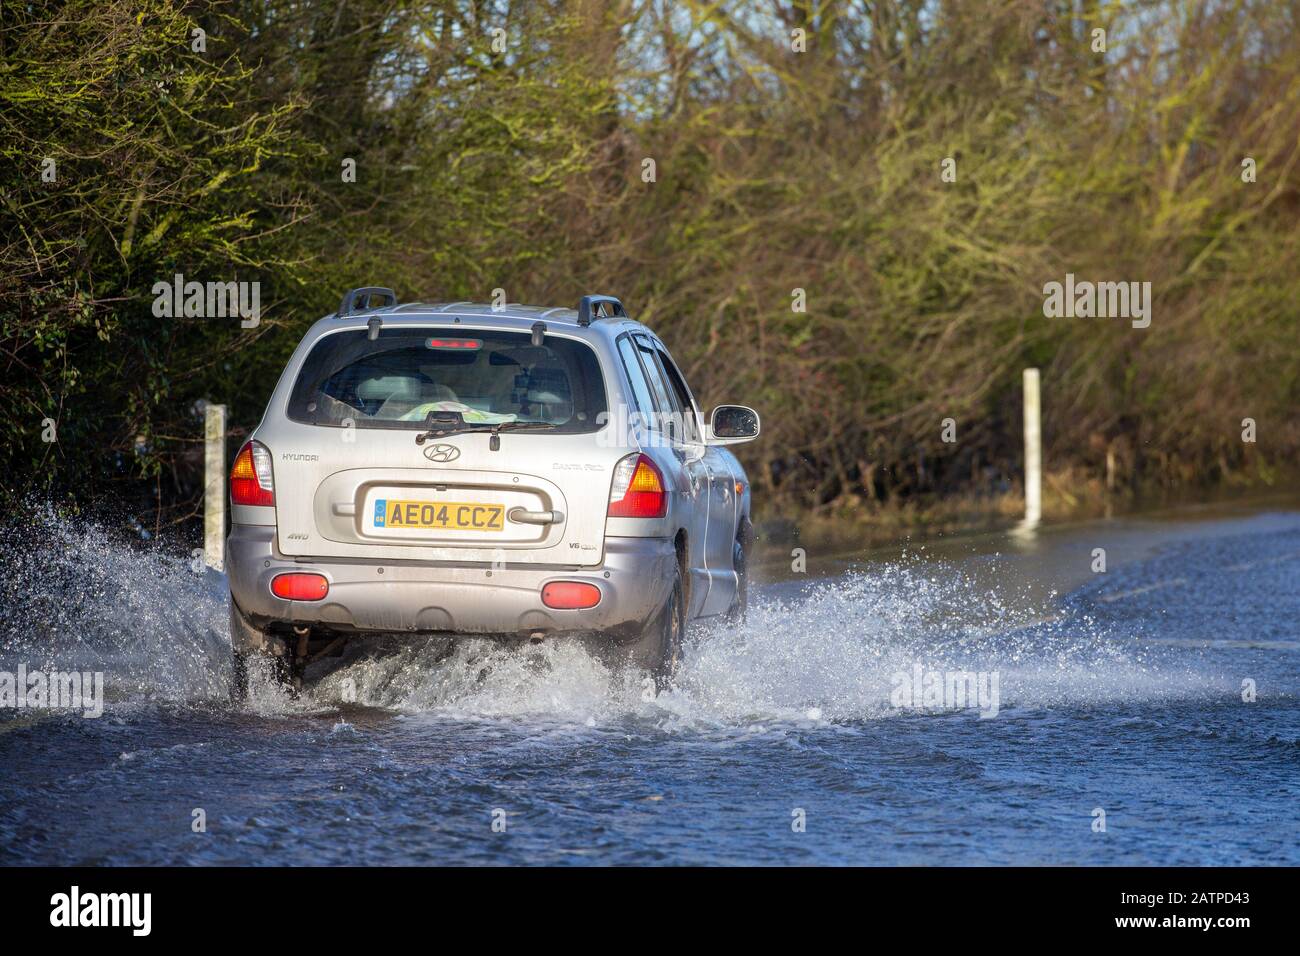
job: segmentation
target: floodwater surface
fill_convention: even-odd
[[[655,695],[635,673],[612,673],[574,644],[545,644],[514,652],[482,640],[385,642],[336,664],[296,700],[260,685],[248,706],[231,706],[224,582],[159,549],[125,547],[106,532],[51,519],[8,537],[0,561],[0,669],[103,671],[107,700],[103,716],[9,708],[0,712],[0,864],[1300,864],[1300,514],[1281,511],[1209,522],[1102,522],[970,550],[957,545],[840,562],[830,576],[787,575],[758,588],[744,625],[696,629],[674,689]],[[1095,570],[1097,547],[1114,552],[1105,572]]]

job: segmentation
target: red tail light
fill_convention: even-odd
[[[657,518],[665,515],[667,507],[667,497],[661,472],[646,455],[637,453],[624,458],[615,467],[607,515],[613,517]]]
[[[292,572],[278,575],[271,581],[271,590],[276,596],[286,600],[307,601],[317,601],[322,599],[329,593],[328,581],[321,574]]]
[[[588,583],[561,581],[546,584],[542,591],[542,601],[546,607],[556,609],[581,609],[593,607],[599,603],[601,596],[599,588]]]
[[[275,504],[271,457],[269,451],[257,441],[250,441],[244,445],[236,457],[230,475],[230,492],[232,503],[238,505],[271,506]]]

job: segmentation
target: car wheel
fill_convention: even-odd
[[[633,663],[652,674],[657,690],[665,690],[670,686],[682,656],[686,622],[685,615],[684,590],[679,567],[674,570],[673,584],[664,606],[647,627],[630,652]]]
[[[232,675],[230,689],[231,700],[235,703],[241,703],[247,700],[248,692],[248,654],[232,649]]]
[[[232,674],[230,693],[232,702],[241,703],[247,700],[250,674],[258,672],[268,672],[273,683],[290,686],[290,670],[284,657],[273,652],[284,647],[281,639],[259,628],[246,618],[232,600],[230,604],[230,634],[232,650]]]
[[[746,526],[742,526],[733,544],[733,567],[737,575],[737,593],[726,615],[727,622],[733,624],[743,623],[746,617],[748,601],[747,544],[751,537]]]

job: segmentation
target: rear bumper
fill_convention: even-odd
[[[528,634],[539,632],[605,631],[634,636],[666,602],[676,558],[671,539],[606,537],[603,565],[575,570],[546,566],[511,565],[495,569],[481,564],[458,566],[425,563],[289,558],[277,553],[274,526],[234,525],[227,541],[226,566],[232,598],[246,616],[261,628],[273,622],[328,626],[339,631]],[[557,611],[543,606],[540,593],[546,583],[563,580],[586,582],[599,587],[602,596],[595,608]],[[271,579],[287,571],[320,573],[330,582],[328,595],[318,603],[278,599],[271,591]]]

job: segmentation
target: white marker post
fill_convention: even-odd
[[[1025,510],[1024,522],[1028,527],[1037,524],[1041,517],[1041,462],[1040,383],[1039,369],[1028,368],[1023,371],[1024,408]]]
[[[204,402],[205,446],[205,465],[204,540],[205,564],[219,571],[224,570],[224,549],[226,506],[226,464],[225,460],[226,406]]]

